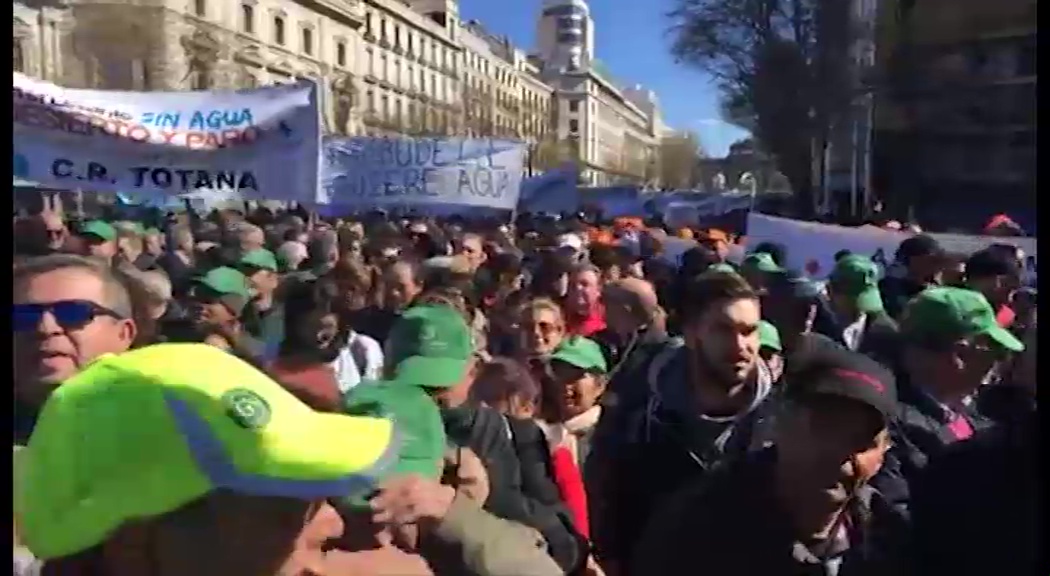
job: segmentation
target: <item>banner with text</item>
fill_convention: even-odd
[[[310,81],[238,91],[186,92],[127,92],[71,89],[32,79],[16,72],[13,84],[13,119],[14,175],[50,187],[96,191],[121,191],[137,198],[183,194],[206,190],[234,191],[245,199],[292,200],[310,202],[316,201],[320,163],[320,128],[316,84]]]
[[[813,278],[824,278],[834,267],[834,255],[845,248],[854,253],[867,255],[885,267],[893,263],[898,245],[911,234],[887,230],[873,226],[847,227],[795,220],[752,213],[748,216],[747,247],[751,248],[763,242],[776,242],[786,247],[787,267],[803,271]],[[1025,253],[1026,258],[1025,283],[1034,283],[1037,277],[1037,238],[1025,237],[999,237],[953,234],[929,234],[937,239],[947,252],[967,255],[982,249],[993,243],[1002,243],[1016,245]]]
[[[352,138],[325,138],[321,177],[323,198],[319,202],[351,207],[388,208],[399,207],[409,208],[427,205],[457,205],[512,210],[516,207],[520,193],[525,146],[522,142],[481,139],[445,138]]]

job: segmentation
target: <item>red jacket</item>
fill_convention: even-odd
[[[569,313],[567,320],[567,329],[570,334],[586,337],[590,337],[603,330],[607,327],[604,315],[604,307],[599,304],[593,308],[585,317],[578,317]]]
[[[577,532],[590,540],[587,497],[581,473],[569,449],[563,446],[559,446],[553,450],[551,457],[554,479],[559,489],[563,501],[572,515]]]

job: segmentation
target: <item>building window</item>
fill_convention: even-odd
[[[578,100],[570,100],[569,103],[569,111],[573,113],[575,113],[579,112],[579,104],[580,104]]]
[[[19,38],[15,38],[13,41],[13,70],[20,72],[25,72],[25,58],[23,40]]]
[[[569,132],[574,134],[579,132],[579,127],[578,120],[572,119],[570,120],[569,121]]]
[[[201,17],[206,17],[206,0],[194,0],[194,12],[196,16]]]
[[[285,22],[283,17],[279,16],[275,16],[273,20],[274,36],[275,43],[279,45],[284,45],[286,40],[285,37]]]
[[[389,98],[386,94],[381,97],[381,113],[383,118],[389,118],[390,111],[389,104]]]
[[[374,51],[370,48],[366,50],[367,66],[367,74],[374,76],[375,74],[375,62]]]
[[[254,7],[250,4],[245,3],[241,5],[241,28],[244,33],[250,34],[254,34]]]
[[[366,101],[367,109],[370,113],[375,111],[375,96],[373,90],[368,90],[366,94]]]
[[[310,55],[313,53],[313,40],[312,29],[308,28],[303,28],[301,32],[302,50],[305,54]]]
[[[338,66],[346,66],[346,44],[343,42],[338,42],[336,48],[336,61]]]
[[[372,13],[367,13],[365,17],[365,35],[372,35]]]
[[[401,27],[395,24],[394,27],[394,47],[400,47],[401,43]]]

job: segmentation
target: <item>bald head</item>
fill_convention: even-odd
[[[605,293],[621,296],[630,301],[632,305],[641,312],[650,314],[658,308],[658,297],[652,284],[644,279],[629,277],[607,284],[604,290]]]

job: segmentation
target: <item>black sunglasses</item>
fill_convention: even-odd
[[[87,300],[65,300],[47,303],[15,304],[12,307],[13,315],[13,332],[26,332],[35,331],[46,313],[50,312],[59,326],[65,329],[79,329],[90,323],[99,316],[107,316],[117,319],[124,319],[125,316],[113,310]]]

